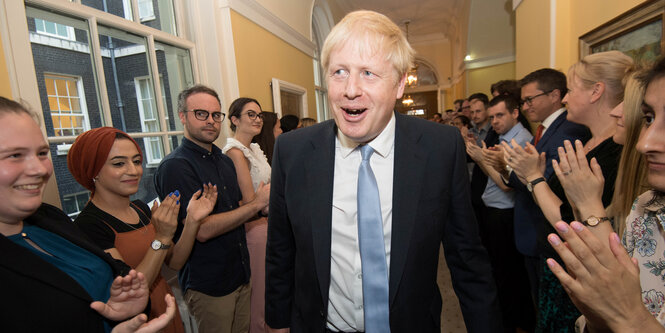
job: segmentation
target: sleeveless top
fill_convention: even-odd
[[[121,255],[125,263],[134,268],[140,264],[148,251],[153,251],[150,246],[156,235],[155,226],[151,223],[151,212],[146,204],[137,200],[129,204],[139,215],[139,222],[135,224],[127,224],[97,207],[90,200],[75,222],[89,237],[104,249],[114,247]],[[166,309],[167,305],[164,299],[166,294],[174,294],[160,272],[150,286],[150,295],[151,307],[149,319],[158,318]],[[169,333],[184,333],[184,327],[178,310],[176,315],[162,331]],[[108,235],[104,237],[100,229],[105,229],[106,233],[112,232],[113,236]],[[108,246],[109,241],[113,242],[113,246]]]
[[[228,150],[235,148],[239,149],[248,160],[250,167],[250,177],[251,175],[254,190],[256,190],[261,182],[265,184],[270,183],[271,173],[271,168],[264,153],[257,143],[251,143],[249,147],[245,146],[237,140],[233,138],[228,138],[226,144],[222,150],[225,155]]]

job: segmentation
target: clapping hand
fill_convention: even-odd
[[[105,303],[98,301],[92,302],[90,306],[99,313],[106,318],[115,321],[124,320],[131,316],[133,316],[142,311],[147,305],[149,294],[149,290],[146,279],[143,274],[132,269],[126,276],[122,277],[119,276],[114,279],[110,288],[110,299]]]
[[[649,325],[655,322],[657,326],[648,326],[663,329],[642,303],[638,263],[631,259],[621,244],[616,233],[612,233],[609,238],[609,248],[579,222],[573,222],[569,225],[564,222],[557,222],[555,226],[565,243],[555,234],[549,234],[548,240],[568,268],[568,273],[553,259],[548,259],[547,263],[553,273],[557,277],[575,305],[586,317],[589,329],[610,330],[614,332],[647,332],[643,325]]]
[[[502,175],[506,170],[506,164],[504,156],[503,147],[500,145],[496,145],[492,147],[486,147],[485,143],[483,142],[482,156],[485,163],[493,168]]]
[[[270,184],[265,184],[261,182],[258,187],[255,193],[255,197],[254,199],[259,205],[259,207],[263,207],[261,209],[264,214],[267,213],[268,206],[269,202],[270,192]]]
[[[177,228],[177,219],[180,207],[180,196],[179,191],[176,190],[165,197],[160,206],[156,201],[151,210],[152,214],[151,223],[153,223],[155,229],[156,237],[162,241],[171,240]]]
[[[579,207],[603,209],[602,198],[604,179],[601,168],[594,157],[589,166],[584,151],[583,143],[579,140],[575,140],[575,149],[569,140],[564,140],[564,147],[558,147],[559,158],[559,162],[553,161],[552,166],[572,206]]]
[[[217,201],[218,192],[217,190],[217,186],[209,183],[203,185],[203,191],[199,190],[193,194],[187,207],[187,216],[186,223],[198,223],[200,222],[211,213]]]
[[[517,176],[524,180],[529,181],[543,176],[545,171],[545,152],[539,154],[534,146],[528,142],[523,149],[513,138],[510,145],[506,142],[501,142],[504,150],[504,157],[508,165],[513,169]]]
[[[477,145],[475,141],[470,140],[466,140],[465,142],[467,155],[468,154],[476,163],[482,163],[483,161],[482,148]]]
[[[160,332],[175,316],[177,309],[175,299],[171,294],[164,295],[167,306],[165,313],[156,318],[153,319],[146,323],[148,317],[144,314],[140,314],[131,319],[118,324],[113,328],[112,333],[153,333]]]

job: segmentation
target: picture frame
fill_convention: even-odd
[[[665,53],[665,0],[651,0],[643,3],[583,35],[579,39],[580,59],[589,54],[612,50],[619,50],[630,56],[637,62],[650,62],[655,60]]]

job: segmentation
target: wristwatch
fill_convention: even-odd
[[[546,181],[544,177],[540,177],[528,182],[527,182],[526,186],[529,191],[529,192],[533,192],[533,189],[538,183]]]
[[[170,245],[166,245],[164,244],[160,241],[156,239],[154,240],[153,240],[151,244],[151,248],[156,251],[164,249],[168,249],[172,246]]]
[[[602,222],[610,222],[610,219],[607,217],[602,217],[590,216],[590,217],[586,219],[583,223],[587,226],[591,227],[595,227],[596,226]]]

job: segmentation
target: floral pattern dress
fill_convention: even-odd
[[[624,245],[630,256],[637,259],[640,269],[640,279],[643,301],[648,310],[665,326],[665,196],[654,191],[647,191],[635,200],[631,212],[626,220],[626,230],[623,240]]]

